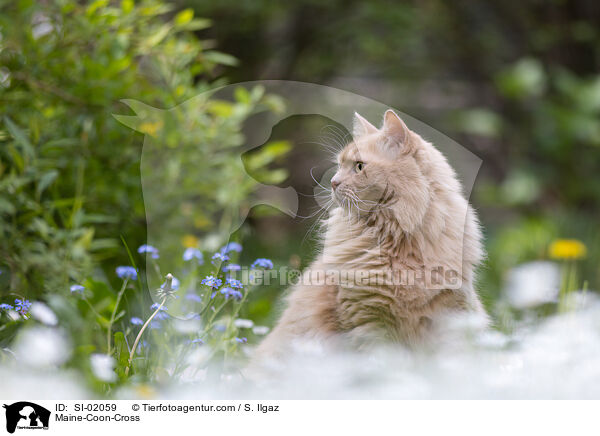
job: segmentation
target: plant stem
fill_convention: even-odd
[[[92,311],[99,319],[107,321],[105,317],[99,314],[90,302],[85,296],[82,296],[82,300],[85,301]]]
[[[124,281],[122,286],[118,294],[116,302],[111,316],[107,330],[107,354],[110,355],[112,350],[111,349],[111,344],[112,328],[120,302],[125,290],[128,283],[128,277]]]
[[[232,317],[232,319],[236,317],[237,317],[249,294],[250,289],[246,288],[242,298],[239,302],[235,307]]]
[[[160,271],[160,268],[158,264],[155,259],[154,260],[152,257],[151,262],[159,278],[161,278],[163,277]]]
[[[219,307],[215,309],[215,310],[209,319],[206,329],[209,330],[209,329],[212,325],[212,324],[216,317],[219,313],[225,306],[225,305],[230,301],[226,299]]]
[[[148,319],[144,324],[140,330],[135,340],[132,348],[130,352],[130,355],[128,360],[128,364],[125,370],[126,377],[129,373],[129,370],[136,350],[139,342],[145,330],[152,320],[165,304],[167,297],[164,297],[162,301],[158,307]]]

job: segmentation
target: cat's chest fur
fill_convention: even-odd
[[[438,319],[449,310],[464,309],[466,305],[462,293],[443,289],[430,289],[420,280],[429,266],[425,264],[417,244],[406,239],[400,234],[394,235],[384,234],[377,225],[370,225],[363,220],[347,218],[341,211],[332,214],[325,237],[323,254],[316,264],[338,280],[328,291],[335,293],[335,317],[339,330],[347,334],[356,343],[371,343],[375,340],[385,339],[410,345],[420,343],[430,334]]]

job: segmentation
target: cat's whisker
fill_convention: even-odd
[[[332,136],[336,139],[336,143],[339,145],[344,146],[346,142],[346,138],[349,136],[349,132],[344,132],[336,126],[332,125],[325,125],[321,130],[321,136]]]
[[[334,203],[334,199],[330,199],[328,203],[322,208],[316,211],[315,215],[319,213],[319,211],[321,211],[320,215],[318,217],[311,225],[304,236],[301,242],[303,245],[306,239],[314,230],[318,225],[322,224],[322,220],[323,216],[329,212],[329,210]]]
[[[336,144],[328,144],[328,143],[321,140],[320,142],[314,142],[312,143],[321,146],[334,155],[337,155],[339,152],[339,146],[336,142]]]
[[[320,190],[324,193],[331,194],[332,190],[331,188],[327,187],[328,188],[324,188],[321,186],[316,186],[315,189],[322,189]]]
[[[325,192],[320,194],[311,194],[297,193],[305,197],[313,198],[316,202],[318,206],[314,212],[307,216],[295,215],[298,217],[304,219],[308,219],[313,217],[323,210],[327,211],[334,201],[330,194]]]
[[[335,164],[336,161],[336,157],[339,153],[340,152],[340,148],[339,144],[335,143],[334,145],[321,141],[304,141],[299,144],[305,144],[316,145],[324,149],[324,150],[327,154],[332,159]]]
[[[299,193],[298,194],[298,195],[309,198],[318,199],[326,199],[331,198],[331,192],[329,191],[323,191],[321,192],[311,194]]]
[[[354,200],[361,203],[366,204],[378,205],[381,203],[379,202],[378,202],[370,200],[364,200],[359,198],[356,193],[352,191],[348,191],[347,194],[349,196]]]
[[[321,133],[320,138],[320,139],[324,139],[329,140],[339,147],[340,146],[342,145],[342,139],[332,134],[326,133]]]
[[[319,138],[322,139],[326,139],[330,141],[338,146],[341,144],[343,138],[342,138],[336,134],[327,131],[323,128],[322,128],[319,133]]]
[[[357,193],[364,192],[366,190],[370,189],[371,187],[372,186],[367,186],[361,189],[360,189],[353,191]]]
[[[329,189],[322,185],[316,179],[313,174],[313,170],[317,167],[313,167],[310,169],[310,173],[311,177],[316,184],[323,189],[327,191],[329,191]]]
[[[379,210],[389,209],[392,206],[388,204],[383,204],[383,203],[370,200],[362,200],[354,193],[350,191],[346,193],[352,200],[355,208],[360,211],[366,213],[372,213]],[[358,205],[361,204],[368,206],[373,206],[368,209],[363,209]]]
[[[339,127],[334,125],[328,125],[324,127],[327,128],[343,143],[346,142],[347,144],[347,138],[352,136],[351,135],[349,131],[343,130]]]
[[[323,153],[325,156],[323,160],[325,162],[329,162],[332,164],[337,165],[337,156],[339,153],[337,150],[324,148]],[[325,147],[320,143],[315,142],[311,144],[314,144]],[[309,144],[311,143],[307,143],[305,144]]]
[[[314,212],[307,216],[297,215],[295,216],[301,219],[310,219],[314,217],[323,211],[324,208],[319,208]]]

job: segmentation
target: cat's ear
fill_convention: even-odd
[[[355,139],[368,134],[377,132],[377,128],[370,123],[366,119],[356,112],[355,111],[353,121],[353,136]]]
[[[385,112],[384,116],[384,120],[382,130],[385,135],[389,138],[397,141],[402,144],[406,144],[408,142],[410,131],[404,122],[393,110],[390,109]]]

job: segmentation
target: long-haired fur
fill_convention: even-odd
[[[463,195],[460,183],[443,154],[413,131],[392,111],[385,112],[382,128],[378,129],[355,113],[353,139],[338,155],[338,170],[332,180],[334,206],[324,224],[323,250],[289,294],[286,309],[274,329],[257,349],[256,358],[260,360],[285,355],[295,342],[331,339],[358,348],[382,341],[394,342],[410,347],[431,343],[444,329],[444,320],[456,315],[474,313],[487,317],[474,288],[475,271],[484,256],[480,227],[475,213]]]

